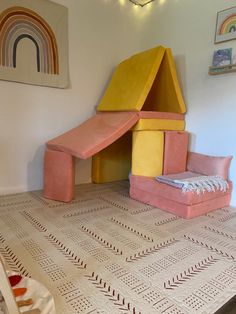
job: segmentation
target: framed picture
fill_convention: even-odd
[[[236,6],[218,12],[217,15],[216,27],[215,36],[215,43],[218,43],[231,40],[236,39]]]
[[[212,66],[215,67],[230,65],[232,60],[232,48],[225,48],[227,49],[222,49],[214,51],[213,58]]]
[[[212,65],[209,70],[209,74],[211,75],[222,74],[228,72],[232,72],[232,48],[224,48],[226,49],[221,49],[214,51]]]
[[[17,82],[61,88],[66,88],[69,82],[68,61],[68,9],[62,5],[46,0],[0,0],[0,80],[4,80]]]

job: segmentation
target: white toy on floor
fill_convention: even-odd
[[[40,283],[30,278],[21,276],[14,272],[7,272],[4,265],[4,261],[1,255],[0,256],[0,314],[56,314],[55,306],[54,301],[52,296],[46,288]],[[14,295],[14,291],[15,292],[21,288],[27,288],[22,290],[22,294],[17,296]],[[14,282],[14,289],[12,289],[12,281]],[[10,279],[14,279],[11,281]]]

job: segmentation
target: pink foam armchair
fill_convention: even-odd
[[[229,206],[231,197],[232,187],[232,183],[229,179],[229,169],[232,156],[226,157],[216,157],[190,152],[189,152],[186,159],[185,169],[181,171],[189,171],[200,174],[199,176],[205,175],[207,176],[218,175],[227,181],[228,187],[226,191],[216,190],[212,192],[204,191],[206,192],[197,194],[195,191],[188,191],[184,193],[180,188],[174,187],[168,184],[162,183],[157,181],[156,178],[138,176],[130,175],[130,197],[134,199],[151,205],[174,214],[181,217],[189,219],[197,216],[205,214],[213,210]],[[171,163],[172,161],[171,170],[176,174],[175,167],[179,167],[179,161],[175,165],[173,162],[174,159],[172,155]],[[168,157],[163,157],[168,159],[169,154],[166,152]],[[182,152],[182,158],[184,158],[184,154]],[[164,174],[168,174],[167,170]]]

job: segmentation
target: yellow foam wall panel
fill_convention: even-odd
[[[162,174],[163,166],[163,161],[164,139],[164,132],[160,131],[134,131],[133,134],[132,159],[132,175],[139,175],[143,176],[154,177]]]
[[[140,111],[152,86],[157,73],[163,58],[166,49],[161,46],[139,53],[124,61],[118,65],[100,102],[97,109],[99,111]]]
[[[183,120],[179,120],[161,119],[140,119],[136,125],[132,128],[133,131],[144,130],[168,130],[172,131],[176,130],[177,131],[181,131],[185,129],[185,121]]]
[[[167,48],[160,67],[157,74],[152,87],[143,106],[143,110],[154,111],[168,112],[185,113],[186,109],[185,103],[183,99],[182,93],[177,76],[177,74],[174,59],[172,54],[171,49]]]
[[[92,182],[97,183],[103,183],[110,182],[127,179],[129,174],[131,170],[131,165],[132,143],[132,132],[128,132],[115,142],[97,154],[92,158]]]

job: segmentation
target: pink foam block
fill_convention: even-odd
[[[187,165],[187,169],[190,171],[196,172],[205,175],[218,175],[225,179],[226,180],[228,180],[229,170],[231,162],[233,156],[211,156],[203,154],[193,152],[189,152],[188,154]]]
[[[186,132],[182,131],[165,131],[165,138],[164,157],[163,170],[163,174],[173,174],[177,173],[184,172],[186,168],[187,156],[188,146],[189,134]]]
[[[214,192],[207,192],[198,194],[191,192],[182,193],[182,190],[169,185],[157,182],[154,178],[151,178],[139,176],[130,176],[130,197],[137,200],[142,202],[172,213],[178,216],[189,219],[197,216],[202,215],[212,210],[218,209],[224,207],[229,206],[231,197],[232,185],[229,181],[229,189],[225,192],[218,191]]]
[[[138,112],[99,112],[93,117],[88,120],[77,127],[52,140],[47,143],[47,147],[50,149],[62,151],[66,153],[82,159],[87,159],[108,146],[119,138],[131,128],[139,119]]]
[[[63,152],[48,149],[45,151],[44,162],[44,197],[55,200],[60,201],[67,202],[71,201],[74,197],[74,189],[75,175],[74,158],[70,155]]]

